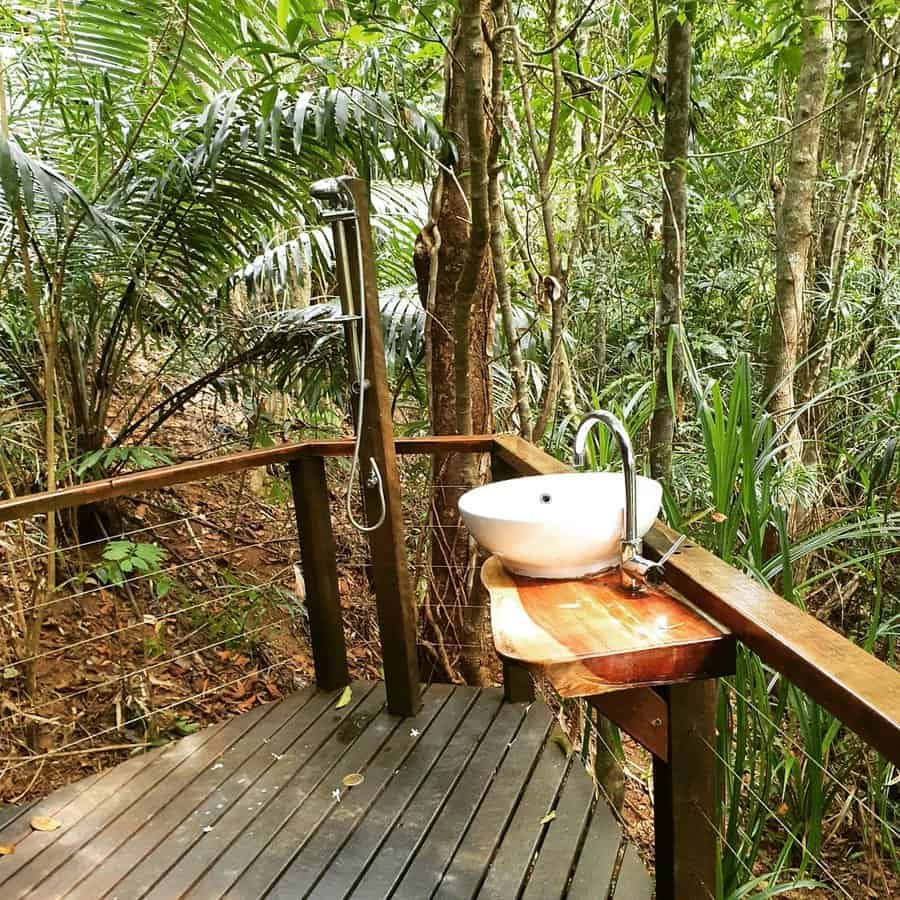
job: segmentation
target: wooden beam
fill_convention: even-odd
[[[524,476],[563,473],[574,471],[570,466],[556,459],[528,441],[516,435],[507,434],[495,436],[494,454],[509,470],[519,476]]]
[[[587,698],[587,702],[602,715],[626,732],[636,741],[655,756],[665,762],[669,760],[669,712],[666,702],[657,691],[650,688],[638,688],[627,690],[610,692]]]
[[[667,581],[709,615],[730,629],[742,642],[896,765],[900,765],[900,673],[791,603],[697,545],[686,546],[666,564]],[[670,546],[676,533],[659,521],[645,538],[647,556],[657,556]]]
[[[667,762],[655,754],[653,761],[654,823],[656,885],[656,900],[675,900],[716,898],[716,875],[718,847],[715,740],[717,681],[710,680],[657,688],[668,708],[668,749]]]
[[[341,440],[291,442],[267,448],[239,452],[206,459],[195,460],[95,481],[53,491],[31,494],[0,501],[0,523],[23,519],[53,511],[74,508],[123,496],[133,495],[186,483],[190,483],[247,469],[287,463],[305,456],[351,456],[353,448],[353,440]],[[439,452],[487,452],[493,447],[494,437],[489,435],[451,435],[399,439],[396,443],[396,453],[402,455],[429,455]]]
[[[396,455],[429,455],[452,452],[467,453],[481,453],[490,452],[494,445],[494,435],[429,435],[421,437],[394,438],[395,451]],[[332,440],[312,440],[303,442],[300,452],[304,455],[346,457],[352,455],[353,441],[346,439],[334,439]]]
[[[351,279],[361,270],[364,282],[361,301],[365,304],[365,362],[364,423],[360,436],[360,474],[368,515],[374,519],[384,513],[383,524],[368,533],[376,598],[388,708],[391,714],[413,716],[421,706],[416,640],[417,606],[408,563],[398,469],[393,435],[391,401],[387,377],[370,221],[366,183],[359,179],[348,179],[345,183],[354,197],[357,213],[355,222],[344,221],[348,236],[348,255]],[[373,482],[371,464],[373,460],[380,474],[381,488]],[[355,296],[360,297],[359,285],[355,284]]]
[[[331,521],[324,459],[318,457],[296,459],[289,463],[293,500],[300,545],[310,637],[318,688],[330,691],[350,683],[337,576],[335,544]]]

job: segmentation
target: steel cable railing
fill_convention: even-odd
[[[247,512],[241,490],[229,490],[227,502],[205,515],[189,509],[194,500],[166,493],[166,505],[184,507],[179,514],[160,504],[153,505],[166,520],[123,527],[104,537],[64,542],[57,548],[27,549],[28,540],[39,539],[41,514],[9,525],[2,532],[4,555],[0,570],[8,579],[9,604],[0,604],[0,630],[22,634],[7,644],[32,649],[27,628],[42,625],[36,650],[0,658],[6,688],[0,735],[6,754],[0,757],[0,774],[12,788],[5,799],[20,799],[37,788],[48,761],[78,755],[142,749],[148,743],[134,728],[174,728],[165,714],[190,707],[190,719],[200,725],[221,714],[211,698],[231,696],[236,686],[251,684],[263,675],[304,669],[303,659],[279,646],[276,661],[252,660],[271,637],[304,620],[306,612],[293,587],[297,537],[285,535],[284,526],[294,527],[291,509],[279,509],[259,536],[258,517],[254,541],[240,535]],[[184,558],[78,590],[71,589],[109,562],[102,551],[116,542],[146,543],[155,541]],[[53,553],[63,577],[50,597],[41,583],[42,562]],[[262,572],[235,570],[233,560],[243,561],[249,552]],[[182,666],[194,673],[202,662],[203,681],[185,681]],[[34,743],[34,726],[56,743],[50,747]],[[77,684],[86,661],[94,683]],[[167,601],[153,591],[163,578],[167,581]],[[247,695],[257,703],[271,695],[256,688]],[[111,735],[127,735],[127,741],[108,741]],[[225,650],[233,651],[228,662],[218,656]],[[74,689],[57,690],[57,684],[70,683]],[[27,770],[27,784],[14,773]],[[116,597],[131,600],[124,610]],[[48,680],[42,673],[50,671],[60,674]],[[165,703],[153,702],[161,690]],[[125,499],[151,504],[139,496]],[[66,660],[45,669],[52,659]],[[35,673],[29,689],[28,670]]]
[[[830,867],[818,856],[812,853],[804,842],[785,822],[778,812],[770,807],[766,802],[751,786],[749,782],[745,780],[743,786],[746,791],[763,807],[772,819],[777,823],[796,846],[800,849],[804,856],[809,858],[839,891],[842,895],[852,900],[852,895],[846,890],[833,873]],[[742,774],[737,772],[729,761],[719,752],[717,748],[701,736],[702,741],[729,773],[737,778],[741,778]]]
[[[292,662],[292,657],[287,657],[267,666],[242,675],[236,678],[210,689],[206,689],[167,705],[155,709],[149,712],[128,719],[114,725],[73,741],[69,742],[42,754],[22,759],[10,765],[10,769],[14,770],[38,761],[42,758],[51,758],[86,742],[116,731],[121,731],[129,726],[163,713],[211,695],[230,686],[246,681],[250,677],[270,671]]]
[[[63,594],[55,599],[23,608],[20,612],[27,613],[32,612],[69,601],[78,600],[109,590],[111,586],[127,589],[139,583],[170,575],[172,573],[195,567],[207,562],[211,562],[252,549],[282,543],[293,543],[292,539],[284,538],[279,538],[247,544],[242,544],[228,550],[221,550],[202,558],[191,560],[187,560],[167,568],[158,569],[139,575],[124,579],[114,585],[107,584],[98,586],[84,591]],[[20,660],[24,662],[29,660]]]
[[[116,595],[135,591],[139,601],[134,604],[137,621],[116,621],[114,628],[97,629],[99,618],[77,620],[77,627],[94,628],[92,633],[64,643],[2,663],[8,668],[31,666],[71,650],[77,666],[88,648],[122,643],[128,651],[108,663],[122,668],[101,673],[102,681],[49,697],[41,692],[55,690],[45,686],[30,703],[0,717],[0,738],[28,714],[50,713],[48,725],[72,730],[62,743],[46,751],[0,757],[11,772],[72,753],[98,753],[110,748],[95,745],[103,738],[216,695],[225,696],[230,688],[269,672],[298,667],[297,659],[278,645],[276,661],[254,658],[254,669],[237,672],[205,672],[216,684],[192,681],[190,695],[169,697],[160,706],[129,706],[117,722],[109,724],[110,709],[79,716],[77,709],[121,686],[123,697],[137,678],[148,681],[159,672],[197,656],[204,661],[218,651],[245,643],[263,647],[265,638],[305,617],[298,591],[285,587],[298,555],[292,513],[288,503],[271,504],[254,494],[251,507],[241,492],[230,491],[223,507],[203,515],[159,507],[162,513],[178,516],[170,521],[142,525],[103,538],[6,559],[7,567],[26,565],[55,551],[68,567],[81,565],[86,569],[97,565],[96,551],[105,544],[147,535],[163,538],[169,543],[186,530],[199,555],[109,584],[71,592],[66,589],[85,573],[68,571],[59,595],[23,606],[23,612],[31,614],[72,601],[73,608],[104,592]],[[375,616],[376,600],[367,573],[373,569],[366,542],[348,527],[337,504],[333,504],[332,533],[338,550],[337,563],[345,598],[352,593],[353,603],[343,607],[344,630],[356,668],[370,672],[381,651]],[[805,760],[842,792],[839,807],[847,798],[874,823],[899,837],[897,828],[803,747],[776,714],[755,702],[732,683],[724,679],[723,686],[769,724]],[[433,522],[430,510],[417,507],[406,510],[410,572],[422,589],[428,573],[458,568],[454,565],[429,561],[421,548],[438,530],[448,531],[447,545],[464,532],[458,522],[444,527]],[[751,782],[746,789],[775,825],[784,829],[791,846],[807,856],[829,883],[837,884],[842,896],[851,896],[837,879],[843,874],[804,845],[803,831],[792,827],[771,792]],[[164,602],[147,591],[154,577],[178,576],[186,572],[202,577],[209,571],[217,583],[202,585],[203,595],[185,587],[176,603]],[[175,654],[161,658],[146,657],[141,665],[122,665],[144,640],[140,628],[168,629],[171,635],[173,625],[182,629],[166,640]],[[239,524],[261,513],[269,537],[217,548],[210,533],[194,534],[191,526],[230,534],[236,542]],[[244,585],[247,572],[236,575],[227,565],[244,551],[263,551],[267,566],[277,566],[267,579]],[[252,619],[244,615],[244,602],[250,594],[268,592],[297,595],[297,608],[285,613],[277,599],[266,602],[266,615]],[[235,606],[235,627],[226,634],[216,634],[206,626],[220,607]],[[443,647],[453,653],[473,650],[491,653],[489,638],[480,643],[453,640],[452,628]],[[717,837],[747,875],[754,876],[754,871],[720,825],[716,829]],[[737,782],[745,774],[738,771],[732,759],[706,742],[721,764]],[[430,639],[420,605],[415,635],[421,644]],[[459,602],[453,597],[452,609],[488,611],[490,604]],[[414,471],[406,476],[417,490],[428,484],[425,472]],[[739,821],[734,832],[737,844],[752,840]],[[132,743],[111,745],[139,749],[147,744],[136,733]],[[165,499],[174,506],[190,503],[177,493]],[[465,485],[440,485],[448,490],[462,490]],[[599,730],[596,737],[611,751]],[[177,625],[181,616],[190,629]],[[200,721],[209,721],[209,715],[199,715]],[[713,827],[705,811],[701,810],[709,826]],[[183,650],[180,641],[192,641]],[[221,573],[216,563],[226,564]],[[52,631],[49,640],[59,640]],[[142,502],[136,496],[128,502]]]
[[[68,703],[93,691],[100,690],[188,658],[196,654],[233,644],[235,639],[233,635],[200,647],[195,647],[176,656],[158,660],[152,664],[141,668],[118,674],[104,682],[33,705],[28,710],[33,713],[38,710],[61,702]],[[279,628],[281,625],[295,620],[298,615],[291,615],[242,632],[241,637],[244,641],[249,637]],[[221,602],[275,583],[274,577],[270,582],[259,584],[250,589],[236,591],[217,599]],[[0,717],[0,726],[15,719],[16,714]]]
[[[816,768],[827,778],[839,788],[873,819],[883,826],[895,837],[900,839],[900,828],[887,821],[862,799],[856,796],[857,792],[845,784],[824,766],[777,722],[735,686],[732,679],[723,679],[721,683],[725,689],[729,690],[754,710],[755,713],[764,719],[777,730],[780,735],[796,750],[800,753],[804,760]]]

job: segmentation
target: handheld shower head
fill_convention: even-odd
[[[342,220],[355,220],[356,216],[355,202],[352,194],[343,182],[343,178],[330,177],[315,181],[310,185],[309,192],[311,197],[318,208],[320,219],[325,222],[332,222]]]
[[[328,204],[334,207],[343,206],[353,207],[352,196],[340,178],[328,177],[313,182],[309,188],[310,196],[321,205]]]

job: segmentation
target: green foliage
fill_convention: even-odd
[[[121,446],[98,450],[86,454],[73,462],[74,472],[77,478],[81,479],[88,473],[96,473],[98,477],[103,474],[121,469],[144,470],[173,463],[167,452],[155,447],[145,445],[139,447]]]
[[[138,543],[128,540],[115,540],[108,543],[103,552],[101,561],[94,569],[95,576],[101,583],[117,587],[123,585],[127,580],[145,576],[157,599],[166,598],[173,586],[173,582],[161,569],[161,564],[168,555],[168,551],[154,543]]]
[[[25,3],[0,8],[0,39],[8,130],[0,129],[0,386],[12,406],[1,420],[3,474],[16,490],[41,487],[46,327],[58,324],[56,373],[62,402],[57,424],[71,481],[149,468],[169,460],[151,441],[163,422],[205,393],[245,414],[253,444],[292,432],[346,433],[346,362],[341,332],[327,321],[337,310],[329,228],[320,226],[306,187],[313,178],[352,172],[370,180],[382,313],[397,434],[429,431],[426,331],[433,328],[421,301],[411,261],[437,171],[457,156],[456,137],[440,124],[455,6],[438,0],[373,2],[101,0]],[[537,301],[553,248],[567,271],[564,343],[570,362],[575,411],[601,406],[618,412],[643,450],[654,406],[654,367],[660,358],[669,362],[668,400],[674,403],[673,353],[683,351],[687,372],[663,511],[669,522],[800,606],[822,607],[822,597],[851,585],[840,623],[849,637],[896,666],[900,633],[897,576],[900,403],[900,308],[894,127],[881,125],[849,252],[825,381],[779,427],[769,419],[761,391],[774,283],[774,189],[783,178],[793,84],[801,62],[802,5],[771,0],[698,5],[695,13],[683,324],[660,342],[655,331],[666,23],[685,8],[616,2],[591,8],[563,0],[552,36],[543,4],[515,5],[515,23],[528,56],[527,93],[507,66],[498,168],[522,233],[506,235],[515,330],[533,405],[545,392],[551,352],[549,311]],[[897,770],[863,750],[845,728],[744,650],[718,711],[723,808],[720,896],[736,899],[810,888],[844,797],[835,779],[852,786],[862,845],[896,861]],[[193,625],[217,640],[240,643],[272,617],[303,615],[292,596],[226,572],[221,602],[204,606],[182,595]],[[106,546],[95,576],[110,587],[144,575],[160,599],[174,589],[161,569],[166,553],[155,545],[116,540]],[[558,247],[548,248],[542,234],[540,179],[526,136],[526,93],[541,141],[556,116],[556,153],[548,164]],[[517,427],[508,339],[499,327],[491,365],[497,431]],[[544,440],[550,451],[567,458],[576,415],[559,402]],[[839,181],[830,137],[844,105],[825,111],[820,196]],[[798,460],[785,452],[793,425],[815,419],[815,452]],[[871,26],[886,53],[897,4],[871,3]],[[617,466],[609,436],[595,431],[590,447],[592,467]],[[278,391],[288,400],[287,422],[266,416],[263,400]],[[822,315],[828,295],[811,284],[806,292],[810,314]],[[565,34],[558,48],[560,107],[555,110],[551,45]],[[838,7],[836,79],[848,9]],[[271,481],[272,502],[287,498],[287,484]],[[159,634],[146,643],[149,656],[165,654]],[[811,515],[799,531],[793,520],[798,510]]]

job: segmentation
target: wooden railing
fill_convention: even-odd
[[[805,692],[889,760],[900,767],[900,674],[805,612],[698,546],[687,545],[666,564],[667,580],[676,590],[730,631],[769,666]],[[0,522],[21,519],[253,468],[285,463],[289,468],[306,586],[306,602],[317,683],[330,690],[348,682],[347,655],[338,586],[336,552],[325,477],[325,458],[351,455],[351,440],[301,442],[164,467],[0,502]],[[705,897],[714,881],[716,858],[715,834],[707,841],[696,826],[697,814],[715,815],[714,768],[716,682],[698,681],[648,691],[633,700],[663,702],[667,712],[666,753],[654,758],[657,898]],[[393,522],[380,539],[370,543],[386,688],[393,713],[414,713],[419,698],[414,595],[408,585],[401,523]],[[474,435],[397,439],[392,446],[397,455],[464,453],[490,454],[494,479],[570,471],[569,467],[517,436]],[[512,699],[530,696],[531,680],[519,666],[504,664],[506,692]],[[659,521],[645,538],[646,555],[658,557],[672,542],[674,533]]]
[[[762,585],[695,545],[688,545],[666,565],[671,584],[753,650],[768,664],[805,692],[896,765],[900,765],[900,673]],[[322,459],[348,456],[352,453],[352,440],[299,442],[178,464],[0,501],[0,523],[81,506],[258,467],[286,464],[292,468],[294,496],[307,570],[306,575],[311,601],[322,615],[317,632],[330,636],[329,651],[322,660],[322,682],[330,684],[344,668],[333,660],[342,655],[336,635],[334,567],[333,535],[325,514],[329,504],[322,478]],[[428,455],[455,452],[492,454],[495,478],[572,471],[568,466],[520,438],[510,435],[473,435],[398,439],[395,444],[397,455]],[[647,554],[659,556],[671,543],[673,532],[659,521],[645,538]]]

